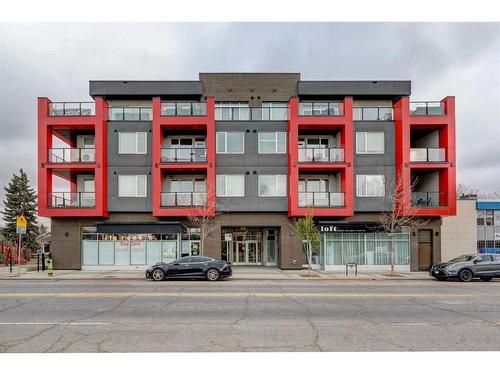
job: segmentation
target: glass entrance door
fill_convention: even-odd
[[[262,260],[262,253],[261,244],[257,241],[235,241],[234,244],[232,254],[232,262],[235,264],[246,264],[250,265],[255,264],[261,264]]]

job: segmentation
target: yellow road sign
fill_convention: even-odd
[[[19,228],[26,228],[27,226],[27,221],[24,215],[19,215],[16,221],[16,227]]]

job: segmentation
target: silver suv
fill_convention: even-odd
[[[485,254],[476,254],[472,255],[463,255],[453,259],[448,262],[433,265],[430,270],[430,276],[434,277],[438,280],[442,281],[451,278],[457,278],[461,281],[470,281],[474,278],[478,277],[483,281],[489,281],[496,277],[500,277],[500,255],[498,254],[493,255]]]

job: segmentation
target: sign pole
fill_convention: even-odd
[[[22,237],[21,233],[19,233],[18,250],[18,277],[20,277],[21,259],[21,237]]]

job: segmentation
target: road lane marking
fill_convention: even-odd
[[[109,325],[113,323],[103,322],[0,322],[0,325],[4,326],[13,325]]]
[[[136,297],[140,298],[149,297],[180,297],[184,298],[191,297],[272,297],[284,298],[289,297],[301,297],[348,298],[466,298],[481,297],[476,294],[452,294],[418,293],[317,293],[298,293],[294,292],[290,293],[252,292],[111,292],[53,292],[51,293],[43,292],[37,293],[0,293],[0,298],[35,298],[39,297],[58,298],[115,298]],[[498,295],[487,294],[490,297]]]

